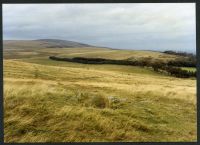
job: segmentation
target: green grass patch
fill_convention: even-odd
[[[197,71],[196,70],[196,68],[192,67],[181,67],[181,69],[193,72]]]

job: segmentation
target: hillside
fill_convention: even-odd
[[[4,105],[4,138],[5,142],[81,142],[100,142],[104,141],[111,142],[151,142],[170,141],[174,142],[179,141],[197,141],[196,78],[182,79],[156,72],[149,68],[133,66],[106,64],[99,65],[95,64],[85,64],[69,62],[55,61],[49,59],[50,55],[70,57],[93,57],[117,59],[142,59],[151,57],[151,61],[167,61],[182,57],[159,52],[145,51],[117,50],[97,47],[84,47],[64,48],[60,49],[56,48],[48,48],[36,45],[37,40],[16,45],[11,49],[5,48],[12,45],[4,43]],[[26,46],[31,46],[28,50]]]
[[[10,59],[20,58],[41,57],[54,55],[62,57],[83,57],[98,58],[113,59],[120,60],[125,59],[132,60],[139,59],[139,60],[143,59],[147,59],[150,61],[166,61],[173,60],[177,58],[183,58],[183,56],[180,56],[168,54],[160,52],[152,51],[127,50],[121,50],[113,49],[102,47],[93,46],[86,44],[64,40],[50,39],[39,39],[37,40],[4,40],[3,46],[4,50],[4,58],[12,58]],[[63,49],[58,49],[61,48]]]
[[[81,43],[72,41],[65,40],[53,39],[38,39],[36,40],[4,40],[3,42],[5,50],[6,49],[13,49],[20,48],[20,49],[24,48],[28,49],[33,48],[67,48],[71,47],[69,48],[80,47],[78,48],[83,47],[93,47],[90,45]]]

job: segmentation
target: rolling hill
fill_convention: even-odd
[[[5,50],[6,49],[20,48],[18,47],[25,48],[26,46],[26,49],[31,48],[67,48],[71,47],[69,48],[80,47],[93,47],[90,45],[81,43],[72,41],[65,40],[53,39],[39,39],[35,40],[4,40],[3,42]]]
[[[19,58],[23,58],[39,56],[43,57],[44,56],[48,56],[53,55],[65,57],[83,57],[100,58],[120,60],[123,59],[133,60],[138,59],[147,59],[150,61],[164,61],[173,60],[177,58],[181,58],[181,56],[178,56],[164,53],[160,52],[152,51],[145,50],[147,51],[133,50],[124,50],[114,49],[103,47],[94,46],[77,42],[70,41],[66,40],[50,39],[39,39],[37,40],[4,40],[3,44],[4,52],[4,58],[12,58],[10,59]],[[58,49],[61,48],[63,49]]]
[[[182,57],[159,52],[126,50],[119,50],[90,46],[61,48],[57,46],[64,46],[66,41],[54,40],[44,40],[22,41],[5,41],[3,50],[4,60],[3,72],[4,74],[4,140],[6,143],[15,142],[21,143],[28,142],[129,142],[162,142],[166,141],[175,142],[180,141],[193,142],[197,141],[196,78],[190,78],[185,79],[174,77],[153,71],[152,69],[143,67],[107,64],[98,65],[96,64],[83,64],[71,62],[54,61],[49,59],[49,56],[80,57],[91,57],[118,59],[147,59],[150,61],[167,61]],[[48,46],[56,46],[56,48],[50,47]]]

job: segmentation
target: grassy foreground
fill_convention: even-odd
[[[44,57],[43,58],[10,60],[4,58],[4,138],[5,142],[74,142],[121,141],[140,142],[157,141],[197,141],[196,95],[196,80],[192,79],[181,79],[163,75],[153,72],[152,70],[138,67],[110,65],[89,65],[64,62],[55,62]]]

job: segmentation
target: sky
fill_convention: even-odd
[[[3,40],[23,40],[46,39],[59,39],[75,41],[93,45],[123,49],[146,50],[155,50],[162,51],[169,50],[190,52],[195,53],[196,51],[196,27],[195,4],[191,3],[141,3],[137,4],[132,3],[128,4],[3,4]]]

